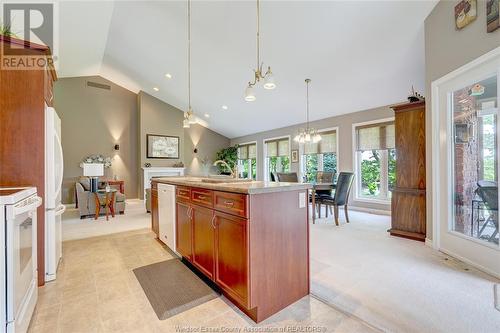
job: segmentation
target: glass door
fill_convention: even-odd
[[[495,275],[500,276],[500,257],[498,217],[499,190],[498,185],[499,165],[498,161],[499,149],[499,93],[500,59],[493,60],[464,71],[439,86],[439,178],[435,180],[439,183],[439,222],[438,236],[440,250],[476,266]]]

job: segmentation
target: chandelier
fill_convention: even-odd
[[[316,143],[321,140],[321,136],[316,129],[310,127],[309,124],[309,83],[312,81],[309,79],[305,79],[306,87],[306,99],[307,103],[306,110],[306,129],[300,129],[299,133],[295,136],[294,141],[301,143],[309,143],[311,142]]]
[[[260,0],[257,0],[257,56],[257,66],[254,70],[254,77],[253,81],[248,82],[248,85],[245,91],[245,100],[249,102],[255,101],[256,97],[254,91],[254,86],[263,79],[264,82],[263,87],[266,89],[271,90],[276,87],[270,65],[267,67],[267,71],[264,74],[263,69],[264,65],[260,60]]]
[[[191,0],[188,0],[188,110],[184,113],[183,128],[190,128],[190,124],[196,124],[197,122],[191,107]]]

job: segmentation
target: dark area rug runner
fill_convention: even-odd
[[[173,259],[133,269],[133,271],[155,312],[160,320],[164,320],[175,315],[218,297],[218,294],[206,284],[194,273],[178,259]]]

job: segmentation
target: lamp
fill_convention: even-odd
[[[188,65],[188,110],[184,113],[183,128],[190,128],[190,124],[196,124],[197,120],[193,112],[191,105],[191,0],[188,0],[187,3],[188,15],[187,19],[188,27],[188,57],[187,61]]]
[[[318,133],[316,129],[310,127],[309,124],[309,83],[312,81],[309,79],[305,79],[306,87],[306,129],[300,129],[299,133],[295,136],[294,140],[300,144],[309,143],[312,141],[314,143],[318,143],[322,139],[320,134]]]
[[[268,66],[267,70],[268,71],[264,72],[264,66],[260,59],[260,0],[257,0],[257,32],[256,37],[257,43],[257,58],[256,69],[254,69],[254,76],[253,81],[248,82],[248,85],[245,91],[245,101],[252,102],[256,100],[256,97],[253,88],[256,84],[262,80],[265,80],[263,85],[264,89],[271,90],[276,88],[276,84],[270,66]]]
[[[100,163],[84,163],[83,166],[83,175],[90,178],[90,192],[96,193],[98,186],[98,177],[100,177],[104,175],[104,164]]]

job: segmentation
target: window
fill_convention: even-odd
[[[277,139],[269,140],[265,141],[265,151],[266,155],[265,166],[265,174],[264,179],[268,181],[275,178],[270,174],[280,172],[290,172],[290,160],[289,156],[290,152],[289,143],[289,138],[283,138],[281,139]]]
[[[304,145],[304,149],[301,161],[301,168],[303,176],[307,182],[316,180],[317,173],[318,171],[331,172],[337,173],[337,144],[336,131],[320,132],[322,139],[319,143],[308,143]]]
[[[481,108],[478,112],[478,126],[479,130],[478,137],[479,148],[478,169],[478,176],[480,180],[494,181],[498,181],[497,170],[498,169],[497,165],[497,132],[496,128],[497,120],[497,111],[494,100],[489,100],[481,103]]]
[[[389,200],[391,196],[391,192],[395,185],[396,169],[395,132],[394,121],[360,126],[355,127],[357,182],[357,197],[364,199],[382,200],[385,201]]]
[[[238,146],[238,167],[239,177],[246,179],[251,179],[255,180],[257,175],[257,170],[256,155],[257,157],[256,148],[256,143],[252,143],[248,144],[242,144]]]

